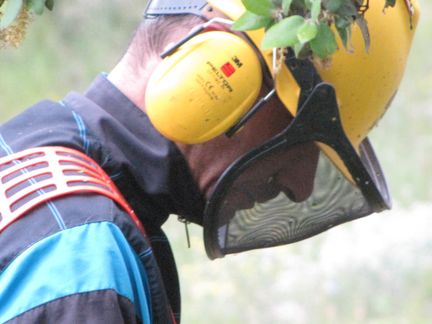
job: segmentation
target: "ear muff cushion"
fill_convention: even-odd
[[[254,103],[261,89],[262,77],[262,72],[259,60],[254,50],[245,40],[231,33],[218,31],[213,31],[198,35],[183,45],[173,54],[162,61],[151,76],[146,91],[146,111],[153,125],[165,136],[174,141],[191,144],[207,141],[221,134],[234,124]]]

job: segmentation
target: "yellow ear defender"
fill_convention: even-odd
[[[245,40],[234,34],[222,31],[209,31],[190,38],[171,54],[164,58],[152,75],[148,83],[145,101],[147,113],[152,123],[159,132],[171,140],[188,144],[193,144],[207,141],[225,132],[243,116],[255,102],[260,91],[263,77],[260,62],[253,48]]]

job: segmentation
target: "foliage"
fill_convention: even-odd
[[[367,23],[365,19],[365,13],[369,7],[369,0],[242,0],[247,10],[235,23],[232,28],[243,31],[264,28],[266,31],[262,45],[264,49],[291,47],[299,58],[303,58],[313,56],[323,60],[327,59],[338,49],[335,34],[331,27],[334,26],[345,48],[350,49],[351,28],[353,24],[357,24],[361,31],[368,50],[370,41]],[[384,8],[395,6],[396,0],[384,0]]]
[[[26,31],[31,14],[41,15],[44,11],[45,8],[52,10],[54,5],[54,0],[0,0],[0,47],[11,45],[16,47],[21,43]]]

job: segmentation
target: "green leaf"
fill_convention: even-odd
[[[0,20],[0,30],[6,28],[13,23],[16,18],[20,12],[21,9],[23,4],[23,0],[6,0],[0,8],[0,12],[2,13]]]
[[[352,50],[352,45],[350,44],[351,40],[351,27],[353,23],[353,21],[351,17],[348,18],[344,17],[336,16],[335,19],[335,26],[340,38],[341,38],[343,44],[345,48],[346,49],[350,51]]]
[[[27,0],[27,7],[33,12],[38,15],[40,15],[43,13],[45,5],[45,0]]]
[[[273,20],[272,18],[260,16],[248,11],[247,11],[233,24],[232,29],[235,30],[245,31],[248,30],[253,30],[267,27]]]
[[[393,7],[394,7],[396,3],[396,0],[386,0],[385,3],[385,8],[390,7],[388,6]]]
[[[269,28],[264,37],[262,45],[264,49],[277,48],[282,48],[292,46],[299,42],[297,35],[299,28],[304,24],[305,20],[302,16],[295,15],[284,19],[276,24]]]
[[[352,18],[350,17],[347,18],[347,17],[336,16],[335,19],[335,24],[337,28],[347,28],[351,26],[353,22]]]
[[[354,1],[345,0],[344,2],[343,0],[336,12],[336,13],[342,16],[349,17],[356,17],[358,16],[358,12],[356,7],[353,2]]]
[[[349,18],[337,16],[335,18],[335,23],[336,29],[342,41],[342,43],[347,50],[351,39],[351,26],[353,22],[352,18]]]
[[[283,14],[286,16],[289,14],[289,9],[290,11],[291,5],[293,0],[283,0],[282,5]]]
[[[328,11],[332,13],[336,13],[339,9],[341,6],[343,2],[343,0],[323,0],[323,5]]]
[[[305,45],[306,44],[300,43],[298,43],[293,46],[294,52],[296,57],[299,58],[300,55]]]
[[[303,25],[298,29],[297,36],[299,40],[302,44],[306,43],[315,38],[318,32],[318,27],[316,23],[308,21],[305,21]]]
[[[52,11],[54,6],[54,0],[46,0],[45,5],[48,10]]]
[[[305,1],[306,0],[293,0],[293,4],[291,4],[297,8],[301,8],[304,9],[306,8]]]
[[[321,0],[312,0],[311,15],[311,19],[314,21],[318,21],[319,16],[321,12]]]
[[[350,39],[350,28],[336,28],[339,36],[343,44],[344,48],[348,50],[348,43]]]
[[[273,12],[275,8],[274,4],[273,4],[272,0],[242,0],[242,2],[248,11],[252,12],[258,15],[266,17],[272,17]]]
[[[365,19],[361,16],[355,20],[356,23],[359,27],[361,31],[365,44],[365,48],[366,52],[368,52],[370,47],[370,35],[367,23]]]
[[[337,51],[337,45],[334,33],[326,23],[322,22],[318,27],[318,33],[314,39],[310,41],[310,45],[313,52],[317,56],[322,59],[326,59]]]

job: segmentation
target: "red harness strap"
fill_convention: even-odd
[[[141,232],[147,237],[144,228],[132,209],[123,197],[110,178],[98,164],[86,155],[76,150],[63,147],[40,147],[22,151],[5,157],[0,158],[0,233],[12,223],[25,215],[32,209],[55,198],[78,193],[93,193],[100,194],[112,199],[128,213]],[[174,324],[176,323],[172,311],[171,316]]]
[[[84,154],[76,150],[62,147],[41,147],[26,150],[0,158],[0,232],[12,223],[22,217],[29,211],[37,206],[55,198],[76,193],[96,193],[109,197],[123,208],[131,217],[139,229],[145,234],[144,228],[132,209],[125,200],[110,178],[96,162]]]

